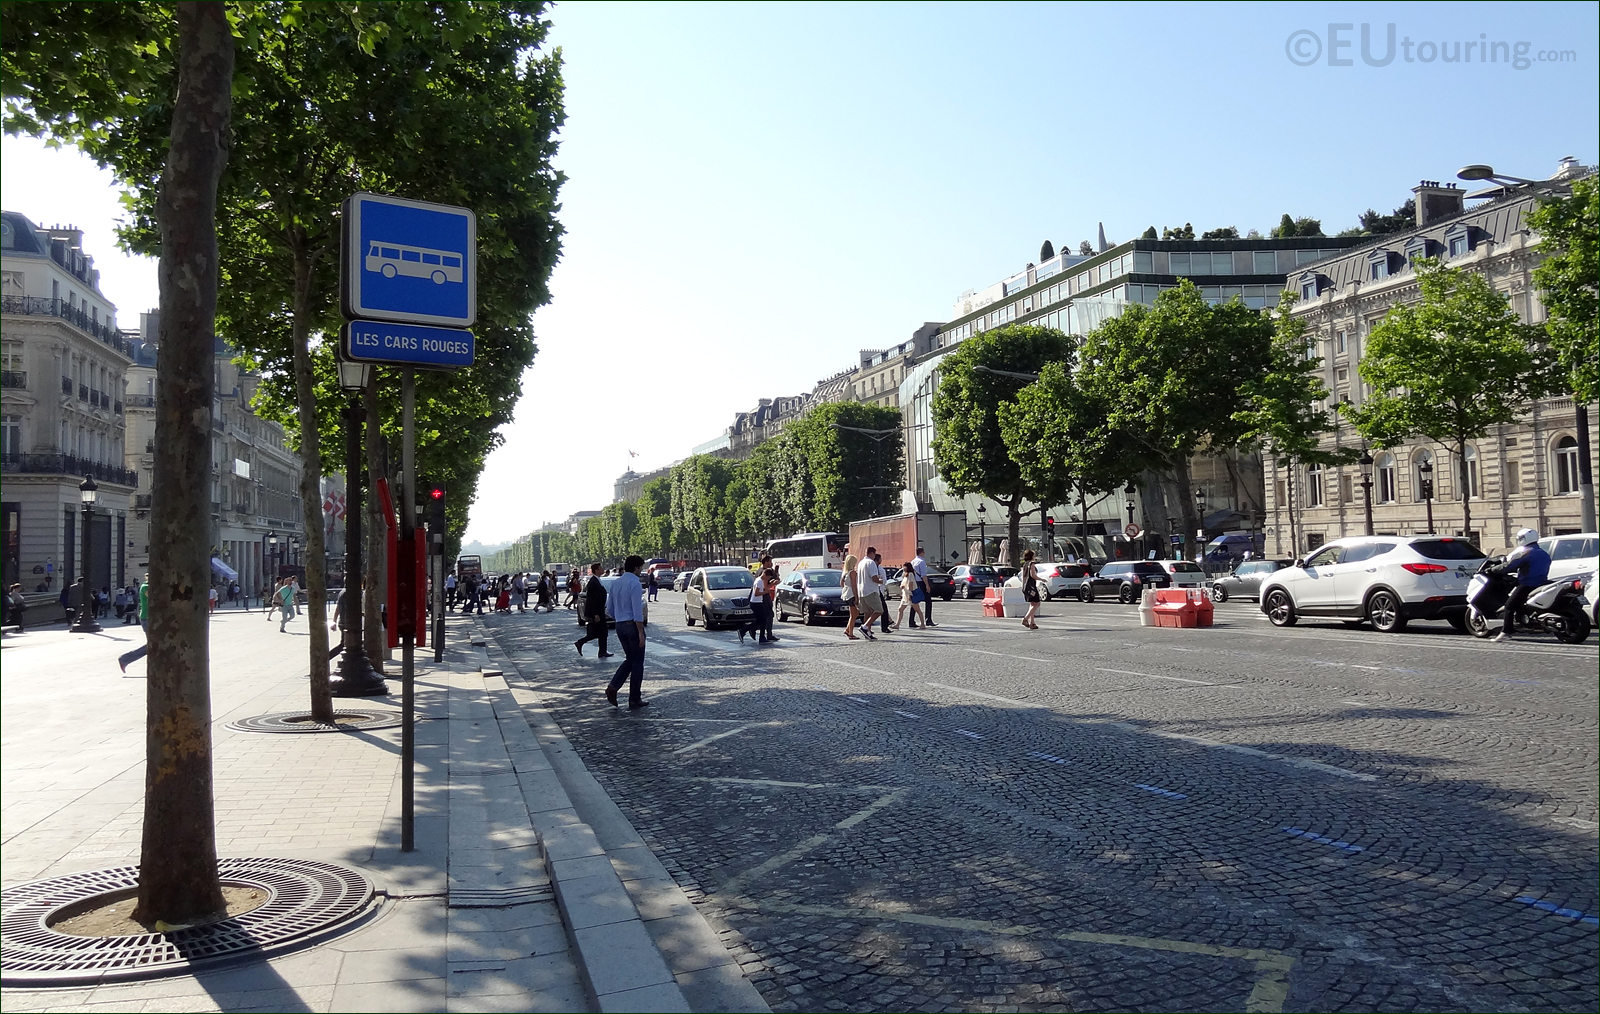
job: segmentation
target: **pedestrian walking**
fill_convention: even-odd
[[[286,632],[286,624],[295,617],[294,600],[295,592],[293,583],[285,578],[277,592],[277,600],[281,611],[280,626],[280,632]]]
[[[16,625],[18,634],[24,632],[24,618],[26,603],[20,583],[13,583],[7,593],[6,599],[7,611],[11,623]]]
[[[219,600],[219,595],[218,590],[214,584],[208,588],[208,612],[215,613]]]
[[[743,642],[747,634],[756,636],[758,643],[768,643],[767,627],[770,621],[771,597],[773,585],[768,579],[769,569],[763,569],[756,574],[753,580],[750,597],[751,619],[739,628],[739,641]]]
[[[1040,630],[1035,620],[1041,599],[1035,564],[1035,553],[1028,549],[1023,555],[1022,566],[1020,575],[1024,600],[1028,608],[1021,622],[1025,629]]]
[[[905,621],[906,609],[911,608],[911,624],[913,629],[917,627],[922,611],[922,605],[927,597],[917,582],[914,568],[911,561],[905,561],[901,567],[900,606],[892,629],[900,629]]]
[[[584,616],[587,624],[585,636],[573,642],[581,657],[584,644],[592,640],[599,640],[599,658],[613,657],[608,650],[607,593],[600,579],[602,568],[599,563],[592,563],[589,569],[590,576],[584,590]]]
[[[138,605],[139,591],[136,585],[130,585],[125,590],[127,602],[123,617],[123,625],[130,625],[138,620]]]
[[[575,570],[569,576],[565,583],[566,597],[564,604],[566,608],[576,611],[577,607],[577,598],[582,587],[581,576],[579,572]],[[558,578],[552,571],[550,575],[552,596],[552,612],[554,600],[559,597]]]
[[[618,704],[618,692],[626,682],[629,687],[629,709],[634,710],[650,705],[641,695],[645,642],[643,590],[637,575],[644,558],[631,554],[626,560],[623,574],[614,583],[605,606],[607,614],[615,621],[618,638],[626,656],[607,686],[606,699],[615,708]]]
[[[457,576],[452,572],[446,575],[445,582],[445,594],[446,598],[445,603],[447,608],[454,608],[457,602],[458,592]]]
[[[148,650],[149,588],[149,575],[145,573],[139,587],[137,598],[137,612],[140,625],[145,634],[147,639],[145,644],[119,656],[119,667],[124,674],[129,664],[145,656]]]
[[[873,624],[884,612],[881,590],[884,583],[882,568],[876,561],[877,552],[874,547],[869,547],[856,567],[859,608],[862,618],[862,633],[869,640],[877,640],[872,631]]]
[[[859,561],[855,555],[848,553],[848,547],[846,547],[847,554],[843,562],[841,598],[847,603],[849,610],[845,632],[846,638],[854,640],[860,639],[854,634],[860,615],[858,605],[859,598],[857,573],[856,571]]]
[[[933,596],[930,584],[928,580],[928,566],[923,547],[918,545],[916,555],[912,562],[918,583],[925,596],[922,603],[924,614],[924,623],[930,628],[936,626],[933,620]]]
[[[648,573],[647,582],[648,600],[652,602],[658,601],[658,586],[657,572],[653,569]]]
[[[329,651],[328,658],[332,660],[343,652],[349,637],[350,628],[357,610],[361,609],[361,599],[362,585],[342,588],[336,601],[334,617],[329,629],[339,631],[340,637],[339,642]]]
[[[272,585],[263,585],[261,597],[263,602],[263,610],[264,616],[270,618],[278,608],[276,597],[277,590],[281,587],[281,580]]]

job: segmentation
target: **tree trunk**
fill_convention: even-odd
[[[1462,437],[1456,440],[1456,456],[1460,466],[1458,478],[1463,509],[1463,537],[1471,542],[1471,513],[1470,502],[1472,494],[1472,484],[1465,455],[1466,443],[1466,438]]]
[[[1595,492],[1594,488],[1589,426],[1589,407],[1576,398],[1575,426],[1578,443],[1580,510],[1580,530],[1586,532],[1595,532],[1597,523]]]
[[[1005,559],[1001,562],[1009,566],[1018,566],[1020,561],[1019,546],[1020,542],[1021,504],[1023,498],[1020,490],[1014,490],[1007,503],[1007,541],[1005,549]]]
[[[326,547],[320,493],[321,475],[320,439],[309,347],[313,263],[310,255],[295,243],[295,283],[292,329],[295,380],[300,433],[302,473],[299,490],[302,503],[308,607],[310,712],[315,721],[332,725],[334,718],[328,657]]]
[[[1200,528],[1200,520],[1195,513],[1195,505],[1192,495],[1192,477],[1188,456],[1180,456],[1173,464],[1172,477],[1177,487],[1176,492],[1184,527],[1182,546],[1187,546],[1192,533]]]
[[[213,347],[218,278],[215,195],[227,154],[234,58],[232,34],[223,4],[182,3],[176,6],[178,85],[173,108],[169,149],[157,203],[161,240],[159,275],[161,368],[157,377],[156,433],[151,509],[145,803],[136,920],[180,925],[223,912],[224,903],[217,873],[209,679],[209,495],[203,477],[212,473],[210,428],[214,393]]]
[[[1291,544],[1291,557],[1297,558],[1301,555],[1297,521],[1294,503],[1295,460],[1291,458],[1286,462],[1286,498],[1289,521]]]

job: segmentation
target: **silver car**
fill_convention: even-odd
[[[1211,598],[1219,604],[1232,598],[1259,599],[1261,583],[1268,576],[1293,564],[1291,559],[1255,559],[1241,562],[1229,573],[1213,580],[1210,585]]]
[[[684,605],[686,623],[692,627],[697,621],[703,621],[707,629],[746,623],[753,614],[750,602],[750,593],[754,578],[749,570],[743,567],[718,566],[698,568],[686,585]]]

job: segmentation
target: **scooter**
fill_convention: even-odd
[[[1532,591],[1514,619],[1514,626],[1537,626],[1552,633],[1561,643],[1580,644],[1587,638],[1592,625],[1584,608],[1584,585],[1593,575],[1578,575],[1549,582]],[[1501,572],[1498,568],[1504,561],[1503,557],[1486,558],[1468,584],[1467,630],[1476,637],[1487,638],[1496,633],[1497,628],[1491,621],[1501,613],[1516,583],[1515,576]]]

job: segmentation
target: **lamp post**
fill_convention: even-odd
[[[269,548],[269,575],[274,587],[278,580],[278,559],[277,555],[278,535],[274,530],[268,533],[267,540]]]
[[[1196,534],[1197,541],[1200,545],[1200,551],[1197,555],[1203,560],[1205,532],[1206,503],[1207,497],[1203,487],[1196,487],[1193,492],[1194,501],[1196,506],[1198,523]]]
[[[291,566],[296,565],[299,561],[299,551],[300,545],[298,536],[292,534],[289,538],[289,554],[288,561]]]
[[[337,697],[373,696],[387,694],[387,685],[373,670],[365,653],[363,634],[363,604],[360,589],[363,575],[361,535],[361,451],[364,414],[362,394],[370,379],[371,365],[339,358],[338,363],[340,386],[350,396],[346,412],[346,433],[345,462],[347,493],[347,507],[345,537],[345,600],[349,608],[340,611],[346,627],[337,680],[332,682],[331,693]]]
[[[1124,489],[1125,499],[1125,507],[1128,517],[1128,525],[1134,524],[1134,516],[1136,504],[1135,498],[1136,492],[1134,485],[1130,482]]]
[[[1364,495],[1365,534],[1369,536],[1374,534],[1371,490],[1373,479],[1374,460],[1368,451],[1364,451],[1358,461],[1361,472],[1361,483]]]
[[[87,475],[79,486],[82,515],[82,540],[80,574],[78,585],[78,612],[70,631],[78,633],[95,633],[103,629],[94,620],[89,588],[90,526],[94,504],[97,499],[97,486],[91,476]]]
[[[986,524],[986,506],[981,502],[976,509],[979,517],[980,533],[980,562],[987,565]]]
[[[1421,475],[1420,486],[1421,497],[1425,500],[1427,516],[1427,530],[1430,535],[1435,532],[1432,505],[1432,500],[1434,496],[1433,466],[1431,457],[1424,459],[1418,468]]]

